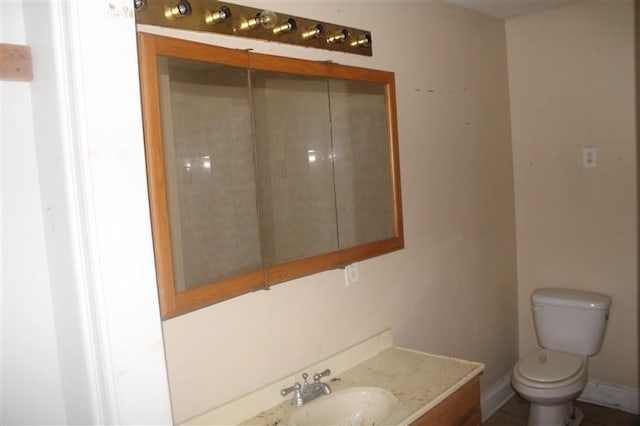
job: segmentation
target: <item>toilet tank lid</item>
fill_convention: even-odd
[[[611,299],[609,296],[599,293],[587,291],[555,288],[539,288],[532,293],[531,299],[533,304],[541,304],[571,307],[585,309],[608,310],[611,304]]]

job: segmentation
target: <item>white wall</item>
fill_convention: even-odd
[[[630,387],[638,388],[638,354],[636,162],[634,28],[633,0],[589,0],[573,5],[507,21],[507,32],[515,177],[516,211],[518,251],[519,348],[522,356],[537,346],[529,306],[529,295],[539,286],[557,286],[596,291],[611,295],[613,303],[602,352],[590,360],[590,378],[603,382]],[[582,151],[583,147],[595,147],[597,151],[597,168],[582,168]]]
[[[58,366],[59,361],[46,250],[44,209],[40,197],[41,190],[38,176],[36,150],[33,127],[30,83],[24,82],[0,81],[1,118],[2,180],[1,198],[2,212],[2,345],[2,397],[1,424],[35,424],[54,423],[63,424],[67,422],[62,381]],[[0,6],[1,28],[0,43],[26,44],[21,4],[2,2]]]
[[[345,288],[342,270],[321,273],[211,306],[164,322],[165,342],[175,420],[180,422],[291,373],[391,326],[398,345],[485,362],[487,367],[482,379],[485,389],[509,372],[517,358],[517,335],[515,241],[505,36],[503,22],[454,6],[433,2],[384,2],[336,2],[304,1],[270,3],[271,9],[372,30],[373,58],[219,36],[154,28],[156,32],[231,47],[252,48],[256,51],[388,70],[396,72],[402,187],[406,249],[360,263],[360,283]],[[251,2],[258,7],[265,3]]]

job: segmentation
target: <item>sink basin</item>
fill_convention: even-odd
[[[292,425],[366,425],[381,424],[389,415],[398,403],[397,399],[392,393],[385,389],[377,387],[354,387],[338,391],[326,396],[322,396],[311,402],[298,408],[290,415],[287,424]]]

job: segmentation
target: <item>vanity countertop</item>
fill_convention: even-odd
[[[386,420],[385,424],[403,425],[410,423],[435,406],[483,371],[483,364],[429,354],[393,346],[340,374],[323,380],[331,385],[333,392],[356,386],[372,386],[384,388],[392,392],[398,398],[398,405]],[[290,405],[290,397],[283,402],[243,422],[242,425],[273,426],[285,424],[289,416],[297,408]]]
[[[322,380],[330,385],[333,392],[353,387],[378,387],[386,389],[393,393],[398,400],[398,404],[385,420],[384,424],[404,425],[409,424],[437,405],[480,374],[484,368],[484,364],[431,354],[394,346],[391,330],[387,329],[355,345],[266,386],[187,421],[182,425],[226,425],[237,424],[261,426],[285,425],[289,417],[296,408],[291,405],[291,395],[284,397],[280,396],[280,390],[290,386],[300,379],[301,373],[305,371],[311,375],[329,368],[333,372]],[[250,413],[260,413],[252,417]]]

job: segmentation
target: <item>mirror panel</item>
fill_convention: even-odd
[[[158,67],[165,167],[175,291],[180,292],[252,271],[262,270],[261,247],[256,201],[257,196],[251,125],[251,109],[248,84],[248,70],[230,66],[159,56]]]
[[[264,262],[266,266],[277,265],[334,251],[338,249],[332,156],[332,148],[327,78],[322,78],[268,71],[251,70],[251,81],[260,194],[259,203]]]
[[[332,125],[334,149],[335,185],[339,247],[343,249],[395,237],[391,165],[390,129],[388,123],[388,105],[385,86],[381,84],[363,81],[330,79],[330,87],[331,121]]]

